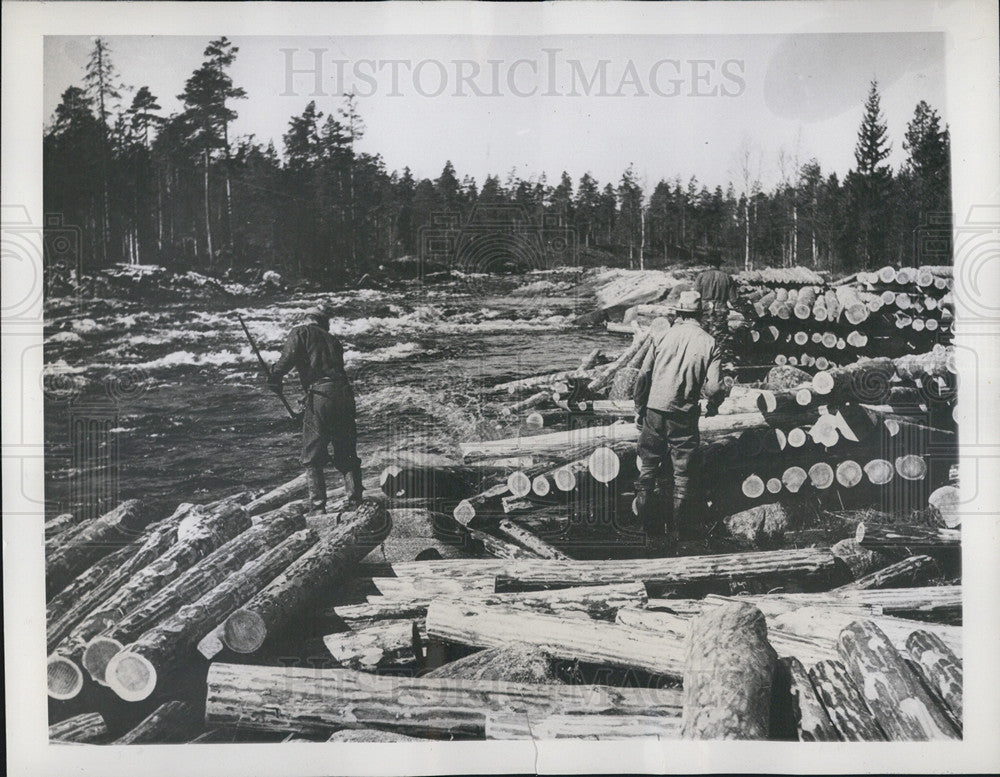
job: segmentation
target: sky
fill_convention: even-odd
[[[416,177],[437,178],[447,159],[481,185],[487,174],[505,176],[513,167],[525,179],[545,173],[553,184],[564,169],[576,181],[587,171],[602,183],[617,182],[630,163],[647,191],[662,179],[697,177],[702,184],[743,187],[745,167],[768,188],[811,157],[841,176],[854,165],[853,150],[870,81],[877,78],[892,146],[890,161],[896,168],[903,161],[902,136],[918,100],[926,100],[947,120],[944,87],[944,36],[938,33],[865,34],[485,37],[455,36],[234,37],[239,52],[230,74],[248,97],[233,104],[239,115],[230,136],[253,134],[260,141],[274,140],[278,150],[289,119],[313,99],[323,113],[337,112],[345,91],[354,90],[367,129],[358,149],[381,154],[389,171],[409,166]],[[167,114],[179,109],[184,82],[203,60],[207,37],[133,36],[106,38],[126,91],[126,105],[135,89],[147,84]],[[48,37],[45,45],[44,121],[48,123],[65,87],[81,84],[93,38]]]

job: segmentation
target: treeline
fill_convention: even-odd
[[[556,214],[573,229],[584,261],[639,267],[719,259],[732,266],[801,265],[843,271],[883,265],[950,262],[950,137],[935,109],[920,101],[902,139],[907,158],[898,171],[886,164],[891,149],[876,82],[872,83],[855,146],[856,166],[842,179],[824,172],[815,158],[801,164],[781,157],[781,183],[766,192],[745,165],[740,194],[733,185],[709,189],[694,178],[663,180],[645,192],[630,165],[617,182],[602,184],[587,173],[575,183],[566,172],[551,184],[545,176],[489,175],[481,186],[448,163],[436,179],[415,179],[409,168],[389,173],[381,157],[356,150],[366,130],[355,98],[347,94],[337,113],[325,115],[312,103],[288,122],[283,154],[253,136],[229,137],[237,106],[247,95],[228,75],[239,49],[224,37],[208,44],[204,61],[186,81],[179,96],[183,110],[166,116],[148,87],[139,87],[127,102],[106,41],[97,38],[81,85],[67,87],[44,135],[44,208],[80,230],[80,255],[69,262],[89,271],[119,262],[150,263],[215,272],[267,267],[291,276],[332,284],[343,284],[397,256],[420,253],[421,230],[435,214],[452,213],[463,223],[478,202],[519,204],[540,225],[544,214]]]

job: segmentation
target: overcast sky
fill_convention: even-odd
[[[274,140],[279,149],[290,116],[300,112],[311,98],[324,113],[337,110],[340,92],[354,88],[368,130],[359,148],[382,155],[390,171],[409,165],[417,177],[436,177],[448,158],[462,175],[472,174],[481,185],[488,172],[504,176],[514,165],[524,178],[546,172],[551,183],[566,169],[575,180],[588,171],[602,183],[616,181],[630,162],[648,189],[662,178],[697,176],[704,184],[742,187],[741,148],[752,147],[752,164],[767,187],[780,178],[779,151],[802,162],[815,155],[825,171],[844,173],[853,165],[853,148],[870,79],[878,78],[896,167],[903,160],[902,135],[916,103],[924,98],[946,118],[943,35],[927,34],[827,34],[756,36],[343,37],[339,38],[232,38],[240,50],[231,72],[235,85],[245,88],[249,98],[233,104],[239,114],[233,132]],[[203,59],[206,37],[109,37],[113,60],[127,87],[149,86],[166,113],[178,110],[185,80]],[[81,82],[92,38],[51,37],[46,40],[44,120],[48,122],[64,88]]]

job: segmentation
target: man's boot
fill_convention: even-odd
[[[355,509],[361,505],[363,497],[363,488],[361,467],[357,466],[344,474],[344,482],[346,497],[345,509]]]
[[[324,473],[322,466],[310,466],[305,469],[307,479],[310,505],[309,515],[321,515],[326,513],[326,489]]]
[[[655,482],[639,480],[635,482],[636,496],[636,513],[648,540],[655,545],[662,542],[664,535],[664,516],[655,494]]]

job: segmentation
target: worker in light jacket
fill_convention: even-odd
[[[305,469],[313,514],[322,514],[326,508],[326,490],[323,465],[330,459],[328,448],[333,447],[332,463],[343,474],[348,509],[356,508],[361,502],[363,490],[361,464],[356,452],[357,431],[355,398],[345,370],[342,343],[328,331],[332,310],[327,306],[321,305],[306,311],[304,323],[293,328],[288,336],[282,354],[269,375],[269,387],[277,393],[281,394],[283,378],[293,367],[297,370],[304,393],[301,463]]]
[[[708,398],[706,416],[715,415],[724,396],[720,375],[720,354],[715,339],[700,326],[701,298],[697,290],[682,291],[671,305],[677,315],[673,327],[652,335],[654,355],[636,381],[635,401],[641,430],[637,453],[641,465],[636,487],[636,509],[646,534],[654,544],[673,545],[681,534],[691,529],[693,497],[691,463],[699,442],[700,397],[704,394]],[[653,498],[659,484],[659,500]]]

